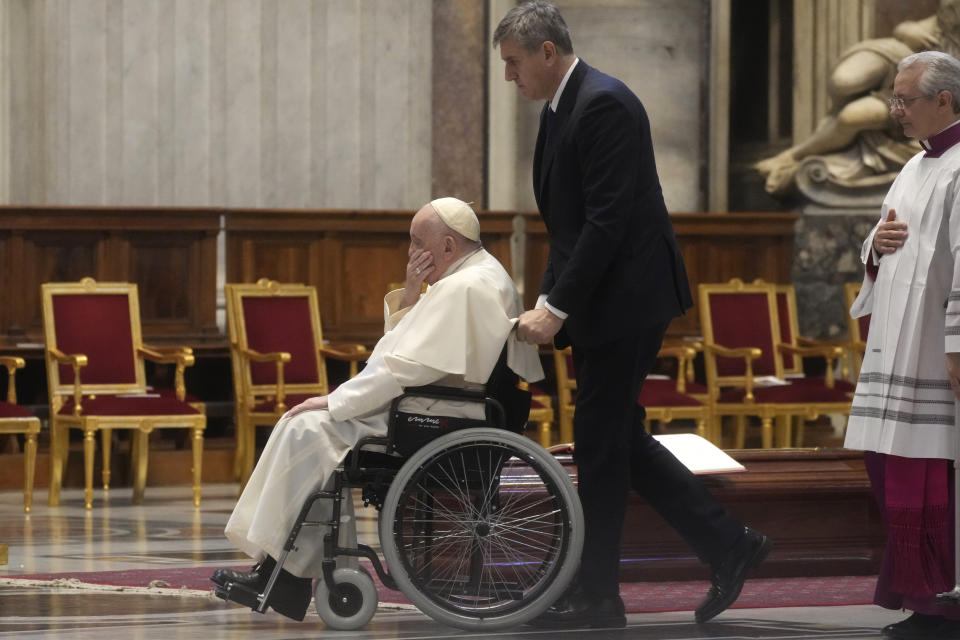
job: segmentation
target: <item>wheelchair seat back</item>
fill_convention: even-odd
[[[483,391],[478,391],[430,386],[406,389],[404,394],[395,400],[391,408],[389,429],[390,449],[404,456],[409,456],[430,441],[451,432],[463,429],[494,426],[518,433],[522,433],[528,419],[531,395],[529,391],[518,388],[519,376],[507,366],[507,346],[505,345]],[[440,399],[447,398],[459,401],[471,401],[484,404],[486,408],[486,416],[484,420],[440,415],[426,415],[404,412],[399,409],[401,399],[412,396],[428,397]]]

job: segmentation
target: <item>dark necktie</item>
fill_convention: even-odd
[[[557,114],[547,105],[545,114],[544,123],[545,146],[550,144],[551,137],[557,118]]]

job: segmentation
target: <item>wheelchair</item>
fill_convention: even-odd
[[[244,604],[263,614],[268,606],[270,593],[302,527],[323,525],[330,528],[323,541],[322,577],[314,581],[314,607],[329,629],[352,630],[365,626],[377,610],[378,596],[374,580],[362,565],[338,566],[337,557],[367,558],[384,586],[400,591],[424,613],[440,623],[465,630],[497,630],[525,623],[542,613],[562,595],[578,568],[583,542],[583,517],[578,495],[566,471],[549,452],[521,434],[529,409],[529,393],[518,390],[507,375],[507,384],[490,382],[482,392],[426,386],[407,390],[391,403],[386,437],[363,438],[334,473],[331,487],[311,495],[304,504],[262,593],[231,583],[216,590],[218,597]],[[360,489],[364,505],[379,509],[379,538],[385,566],[372,547],[358,543],[355,548],[340,545],[341,513],[344,489]],[[485,420],[408,413],[403,410],[404,399],[415,397],[480,403],[484,408]],[[310,519],[311,507],[319,500],[332,501],[330,520]]]

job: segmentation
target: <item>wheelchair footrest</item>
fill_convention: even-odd
[[[246,606],[257,612],[260,605],[259,594],[246,586],[231,582],[229,582],[224,586],[217,586],[214,592],[217,597]]]

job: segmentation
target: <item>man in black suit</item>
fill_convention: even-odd
[[[700,623],[713,617],[735,602],[748,573],[764,559],[772,544],[734,519],[684,466],[644,430],[645,410],[636,403],[638,392],[655,359],[669,322],[692,305],[685,269],[661,193],[647,116],[638,98],[623,83],[588,66],[574,55],[568,29],[557,9],[548,2],[534,0],[513,8],[501,21],[492,37],[505,63],[505,80],[515,82],[524,98],[547,101],[542,112],[533,165],[534,191],[540,212],[549,232],[550,250],[536,309],[521,314],[517,335],[527,342],[572,345],[578,388],[574,423],[575,457],[586,524],[586,537],[578,582],[568,595],[535,622],[543,627],[625,626],[625,613],[618,586],[619,546],[629,486],[638,491],[713,569],[712,587],[695,613]]]

